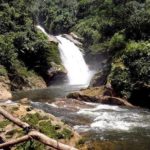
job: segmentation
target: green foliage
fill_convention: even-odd
[[[52,126],[51,121],[41,121],[39,124],[39,128],[41,132],[45,134],[51,138],[58,139],[70,139],[72,136],[72,131],[66,128],[65,127],[62,131],[58,131],[60,130],[60,126],[58,129],[58,125],[53,125]]]
[[[110,48],[111,50],[116,52],[125,48],[126,44],[125,38],[123,34],[117,33],[116,32],[112,38],[111,37],[110,44]]]
[[[145,92],[150,90],[148,85],[150,85],[150,46],[149,41],[145,42],[135,42],[131,41],[127,46],[127,47],[122,56],[122,60],[124,65],[124,68],[117,67],[112,70],[111,83],[113,87],[118,93],[119,95],[124,96],[130,100],[134,102],[133,103],[139,100],[138,93],[140,93],[143,97],[141,98],[145,99],[142,101],[148,101],[149,97],[150,99],[148,92]],[[150,107],[150,104],[146,104],[149,105]],[[142,90],[145,89],[144,91]]]
[[[56,130],[55,126],[51,124],[51,121],[41,121],[39,124],[39,128],[41,132],[45,134],[51,138],[60,139],[64,138],[62,134]]]
[[[39,121],[44,119],[43,118],[39,113],[34,113],[36,114],[27,114],[22,120],[28,123],[34,127],[36,127]]]
[[[150,19],[150,11],[149,13],[150,7],[149,2],[145,2],[144,4],[139,4],[141,3],[135,2],[134,1],[129,3],[128,2],[127,8],[128,6],[131,10],[129,11],[133,10],[131,14],[128,19],[127,24],[126,32],[126,36],[131,39],[138,40],[145,40],[149,39],[150,31],[149,33]]]
[[[123,69],[119,67],[116,67],[112,72],[111,76],[112,80],[111,78],[111,84],[115,90],[116,91],[120,93],[118,93],[121,97],[125,97],[127,99],[128,97],[129,99],[131,95],[130,94],[131,86],[130,81],[131,83],[130,78],[130,73],[127,69]]]
[[[21,119],[31,125],[33,127],[40,130],[41,132],[45,134],[51,138],[58,139],[70,139],[72,136],[72,131],[66,128],[61,129],[61,126],[57,125],[58,124],[54,125],[52,124],[50,119],[44,116],[42,116],[38,113],[34,113],[36,114],[28,114],[23,118]]]
[[[91,0],[93,1],[85,0],[80,0],[78,6],[77,21],[76,25],[72,29],[74,30],[81,35],[85,39],[84,41],[86,49],[86,52],[89,53],[96,55],[96,52],[102,52],[102,53],[110,51],[110,55],[114,55],[117,52],[125,48],[126,43],[130,39],[139,40],[144,39],[148,39],[150,34],[149,31],[149,22],[150,6],[149,1],[137,1],[139,0],[133,1],[115,1],[106,0],[108,1],[96,0]],[[108,45],[109,46],[105,46],[106,41]],[[98,47],[99,44],[99,49]],[[113,49],[113,54],[112,52]]]
[[[19,0],[13,0],[11,1],[2,1],[0,4],[0,65],[3,65],[6,69],[8,73],[9,79],[13,82],[12,86],[12,90],[21,89],[21,86],[29,86],[28,81],[28,77],[30,74],[30,72],[36,72],[44,77],[46,76],[47,70],[51,67],[50,62],[60,63],[59,53],[58,51],[57,44],[50,43],[47,38],[44,34],[38,31],[34,25],[36,23],[38,16],[34,17],[35,13],[38,15],[38,9],[40,1],[34,0],[29,1]],[[4,69],[1,69],[1,73],[4,73]]]
[[[37,141],[33,140],[34,141],[30,140],[32,141],[25,142],[22,144],[17,145],[15,149],[16,150],[44,150],[46,148],[45,145],[44,145]]]
[[[91,54],[95,55],[104,53],[105,52],[106,52],[109,47],[109,43],[107,40],[106,42],[98,44],[93,44],[93,45],[89,47],[89,52],[90,50]]]
[[[133,42],[129,43],[127,47],[127,51],[125,53],[123,57],[124,64],[128,67],[131,72],[132,76],[133,79],[138,80],[140,81],[138,82],[143,82],[143,84],[150,84],[150,43],[148,42],[140,42],[138,43],[134,42],[132,43]]]
[[[150,34],[149,30],[150,22],[150,1],[140,0],[120,1],[116,0],[110,1],[112,0],[101,1],[103,0],[78,0],[79,3],[77,17],[77,22],[75,26],[72,30],[74,30],[81,35],[84,39],[84,45],[86,48],[86,55],[99,56],[105,56],[112,59],[111,60],[114,64],[110,73],[111,83],[116,92],[119,96],[124,97],[132,102],[135,101],[141,104],[138,100],[143,98],[143,104],[149,106],[148,99],[150,99],[149,95],[150,75],[150,52],[149,41]],[[120,60],[120,62],[116,64],[115,60]],[[140,97],[138,93],[142,93]],[[96,59],[98,61],[97,56]]]
[[[2,129],[6,127],[6,126],[10,124],[10,121],[8,120],[3,120],[5,121],[0,121],[0,129]]]
[[[76,21],[77,5],[77,1],[75,0],[69,1],[71,0],[53,0],[55,1],[45,0],[47,1],[42,1],[40,6],[39,7],[39,14],[38,19],[39,17],[39,22],[44,25],[45,28],[51,33],[56,34],[64,32],[68,32],[69,29],[74,25],[75,25]]]
[[[0,76],[6,76],[7,75],[7,71],[5,67],[1,65],[0,66]]]
[[[65,127],[61,133],[65,139],[69,139],[73,136],[72,131],[66,128]]]
[[[92,18],[83,20],[78,24],[74,27],[74,28],[78,34],[79,33],[86,41],[85,42],[86,45],[88,42],[88,45],[91,45],[96,43],[100,40],[101,36],[97,30],[95,29],[99,27],[99,25],[97,21],[96,23],[97,19],[97,18]]]

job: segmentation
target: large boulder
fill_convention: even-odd
[[[106,87],[97,87],[95,88],[90,88],[82,90],[81,91],[68,94],[67,98],[71,98],[76,99],[82,101],[97,103],[99,103],[111,105],[116,105],[123,106],[132,107],[134,106],[125,100],[114,96],[113,95],[113,94],[110,89],[109,89]]]
[[[117,97],[107,96],[98,96],[97,99],[98,97],[98,102],[102,103],[103,104],[114,105],[125,106],[130,107],[134,107],[134,106],[125,100]]]

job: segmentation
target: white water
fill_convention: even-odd
[[[61,36],[57,36],[57,38],[60,42],[59,45],[59,49],[61,56],[62,62],[66,69],[68,73],[69,83],[72,85],[81,85],[88,84],[90,81],[91,76],[91,72],[88,67],[86,63],[85,62],[83,55],[80,50],[74,43],[67,39]]]
[[[118,130],[126,131],[130,131],[135,128],[149,128],[150,130],[150,125],[148,120],[150,119],[150,114],[143,111],[142,113],[137,111],[138,110],[133,110],[122,108],[118,106],[112,106],[99,104],[99,105],[94,108],[90,109],[82,109],[77,112],[77,113],[81,115],[85,115],[88,117],[92,119],[92,121],[90,125],[88,127],[87,125],[83,126],[75,126],[75,129],[79,131],[89,130],[94,129],[101,131]]]
[[[68,78],[69,80],[69,84],[72,85],[85,85],[85,86],[89,85],[90,80],[94,72],[90,71],[86,63],[85,62],[83,55],[79,48],[74,43],[67,39],[61,36],[57,36],[56,38],[61,42],[59,42],[59,46],[60,56],[63,64],[67,71]],[[37,28],[43,32],[49,39],[50,37],[50,35],[39,25],[37,25]]]
[[[43,28],[39,25],[35,26],[40,30],[48,37],[49,37],[49,33],[48,35],[47,33],[44,28]]]

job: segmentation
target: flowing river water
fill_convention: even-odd
[[[150,111],[146,109],[138,108],[130,108],[115,106],[104,105],[95,103],[76,102],[75,100],[67,100],[63,98],[54,99],[54,97],[64,97],[64,94],[66,94],[72,90],[76,90],[81,87],[76,86],[64,91],[69,88],[66,86],[61,87],[56,86],[54,90],[56,95],[52,98],[52,95],[54,86],[47,89],[32,90],[32,91],[16,93],[15,96],[18,99],[22,97],[29,97],[32,101],[32,107],[41,109],[58,117],[71,126],[78,132],[85,137],[85,142],[88,146],[90,150],[150,150]],[[60,93],[60,89],[64,89],[61,91]]]
[[[61,36],[58,36],[59,42],[59,48],[62,60],[62,62],[66,68],[68,72],[68,84],[51,86],[46,89],[40,89],[23,92],[14,93],[14,98],[15,100],[26,97],[32,100],[32,106],[35,108],[39,108],[60,118],[65,122],[71,126],[78,132],[85,137],[85,142],[88,146],[88,150],[150,150],[150,111],[146,109],[138,108],[130,108],[115,106],[104,105],[95,103],[91,103],[79,102],[74,100],[61,98],[66,96],[69,92],[77,91],[82,88],[86,87],[89,83],[92,76],[92,72],[90,72],[84,60],[81,52],[79,52],[79,48],[69,41]],[[38,27],[44,34],[48,35],[42,27]],[[54,99],[59,98],[60,99]]]

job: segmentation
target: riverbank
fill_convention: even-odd
[[[76,146],[76,145],[80,139],[81,138],[79,134],[66,124],[64,123],[59,119],[50,114],[48,114],[41,110],[32,108],[32,107],[28,105],[24,105],[17,103],[6,103],[8,104],[2,103],[4,104],[0,104],[0,106],[17,118],[29,124],[32,128],[37,130],[51,138],[55,139],[62,143],[67,144],[71,146]],[[11,122],[0,116],[0,130],[1,128],[0,137],[5,141],[10,141],[11,139],[15,139],[25,135],[25,131],[22,130],[22,129],[15,125]],[[16,145],[18,146],[13,147],[13,149],[20,150],[20,148],[23,148],[31,146],[38,150],[48,149],[48,147],[46,147],[42,144],[38,142],[34,141],[33,142],[30,146],[30,142],[26,142],[22,144]]]

